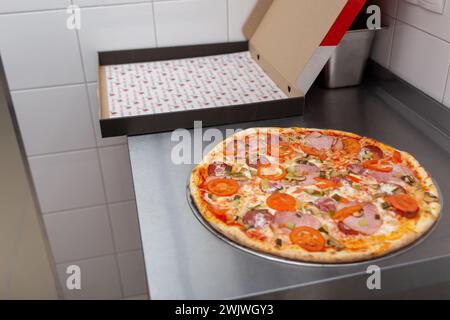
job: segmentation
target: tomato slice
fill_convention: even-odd
[[[322,189],[334,188],[338,188],[342,186],[342,184],[338,182],[336,182],[332,180],[320,178],[316,177],[318,178],[313,178],[317,181],[318,181],[317,187],[321,188]]]
[[[349,154],[356,154],[360,152],[361,150],[361,146],[358,140],[357,140],[353,138],[346,138],[344,139],[343,140],[344,150]]]
[[[338,221],[342,221],[353,214],[362,210],[364,206],[360,205],[353,205],[355,206],[350,206],[342,209],[336,212],[336,214],[332,218]]]
[[[419,205],[417,201],[411,196],[407,194],[397,194],[385,198],[386,203],[387,202],[396,209],[406,213],[415,213],[419,211]]]
[[[298,245],[304,249],[310,252],[318,252],[325,251],[326,244],[326,240],[318,230],[305,226],[301,226],[303,227],[298,227],[293,230],[290,234],[290,239],[292,243]]]
[[[228,210],[219,208],[212,205],[208,205],[208,208],[215,217],[222,221],[222,222],[227,223],[228,219],[228,215],[227,214]]]
[[[217,178],[217,179],[210,180],[210,181],[206,183],[206,186],[207,190],[214,194],[214,195],[222,197],[229,196],[236,194],[239,190],[239,185],[236,180],[230,179]]]
[[[275,181],[282,180],[287,174],[287,173],[284,167],[268,164],[270,165],[260,165],[257,172],[258,177],[262,179],[275,180]]]
[[[296,198],[288,194],[284,193],[273,193],[272,195],[267,198],[266,202],[269,207],[275,210],[280,211],[289,211],[291,212],[296,211],[297,202]]]
[[[387,161],[379,160],[368,160],[363,163],[363,167],[367,169],[369,169],[375,171],[389,173],[387,172],[392,172],[393,168]]]

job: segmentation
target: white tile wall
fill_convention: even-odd
[[[70,262],[70,263],[57,265],[57,270],[60,281],[62,285],[63,292],[66,299],[121,299],[123,297],[119,272],[116,261],[115,256],[111,255],[90,259]],[[75,265],[80,266],[81,276],[81,290],[68,290],[65,285],[68,275],[66,272],[68,266]]]
[[[141,242],[139,230],[139,223],[137,218],[136,205],[135,201],[128,201],[130,202],[117,203],[109,205],[109,210],[111,218],[112,229],[116,248],[118,252],[123,252],[137,250],[141,248]]]
[[[243,33],[242,29],[248,17],[254,8],[258,0],[228,0],[229,27],[229,41],[243,41],[247,39]]]
[[[18,120],[27,154],[34,155],[95,147],[96,142],[92,124],[90,110],[86,90],[84,85],[51,88],[21,91],[17,91],[12,94]]]
[[[108,221],[108,212],[106,206],[100,206],[91,208],[77,210],[45,215],[44,220],[50,242],[53,244],[51,249],[56,263],[85,259],[114,253],[114,248],[112,236]]]
[[[25,11],[43,10],[50,9],[60,9],[67,8],[70,4],[70,0],[2,0],[0,3],[0,13],[18,12]]]
[[[135,252],[131,252],[120,254],[118,254],[118,260],[120,273],[123,284],[123,289],[125,297],[128,297],[141,295],[147,292],[146,282],[141,280],[145,277],[145,272],[144,259],[143,255],[141,251],[137,251]]]
[[[151,3],[142,3],[129,5],[86,8],[81,10],[82,24],[79,34],[84,63],[86,70],[87,81],[97,81],[97,52],[112,50],[154,47],[156,45],[153,18],[153,11]]]
[[[392,58],[391,65],[392,71],[421,90],[425,92],[438,101],[442,101],[450,62],[450,44],[435,37],[432,37],[425,33],[398,20],[397,24],[392,51]]]
[[[401,0],[399,4],[398,13],[398,19],[415,27],[425,31],[435,36],[450,42],[450,1],[447,1],[444,16],[411,4],[403,0]]]
[[[79,83],[84,81],[82,65],[75,31],[67,30],[66,25],[67,14],[65,10],[0,15],[0,50],[11,90]]]
[[[391,49],[393,41],[395,26],[396,22],[395,18],[393,18],[387,15],[383,15],[382,19],[382,23],[384,27],[382,30],[376,32],[373,48],[371,54],[371,58],[378,63],[388,69],[390,65]]]
[[[130,200],[134,199],[134,195],[133,184],[130,165],[129,154],[127,145],[119,145],[117,146],[105,147],[100,149],[100,157],[105,185],[106,194],[108,202],[117,202]]]
[[[158,1],[154,3],[157,41],[159,47],[204,43],[226,42],[228,38],[227,23],[227,0],[177,0],[175,1]]]
[[[105,195],[103,189],[97,151],[94,149],[89,150],[41,156],[30,157],[29,161],[36,190],[38,196],[41,209],[44,213],[98,205],[105,203]]]
[[[449,73],[450,57],[450,1],[446,2],[444,14],[438,14],[408,3],[404,0],[398,0],[394,3],[387,0],[372,0],[382,6],[382,12],[390,16],[395,23],[394,28],[388,32],[380,32],[377,37],[372,54],[372,58],[421,90],[433,98],[450,107],[449,93],[450,89]],[[388,45],[388,39],[393,32],[393,39],[392,46]],[[386,58],[390,56],[390,60]]]

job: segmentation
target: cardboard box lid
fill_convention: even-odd
[[[260,0],[253,11],[244,27],[244,33],[250,40],[250,50],[255,60],[288,96],[301,96],[306,93],[321,70],[365,3],[365,0]]]

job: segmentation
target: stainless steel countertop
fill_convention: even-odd
[[[174,165],[171,160],[171,150],[176,143],[171,141],[171,133],[129,137],[129,146],[149,289],[152,299],[227,299],[258,296],[269,297],[309,297],[304,293],[292,296],[293,289],[309,288],[307,292],[315,292],[311,287],[333,282],[338,285],[314,293],[315,298],[330,297],[330,290],[342,290],[346,297],[360,297],[361,290],[365,290],[365,271],[369,263],[352,266],[328,267],[301,267],[268,261],[245,253],[228,245],[211,234],[197,221],[188,205],[186,197],[186,184],[193,165]],[[289,127],[294,126],[339,129],[374,138],[411,153],[427,168],[440,187],[444,200],[450,196],[449,154],[421,131],[422,120],[408,114],[409,120],[397,113],[398,108],[389,103],[384,91],[373,83],[354,88],[334,90],[313,89],[307,96],[307,107],[303,117],[240,124],[218,128],[223,131],[227,128],[242,128],[270,126]],[[417,246],[402,254],[376,262],[386,273],[389,283],[384,284],[388,292],[413,289],[449,278],[443,274],[448,270],[448,261],[436,264],[436,259],[450,256],[450,219],[448,207],[444,206],[443,217],[431,235]],[[435,263],[418,271],[418,262],[428,263]],[[359,290],[349,290],[349,286],[360,286]],[[397,273],[387,274],[393,267]],[[347,279],[358,279],[350,283]],[[290,295],[283,296],[284,291]]]

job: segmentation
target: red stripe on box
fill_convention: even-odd
[[[349,0],[342,11],[339,15],[331,28],[328,33],[323,40],[320,46],[337,46],[344,36],[347,31],[350,27],[354,20],[365,4],[366,0]]]

